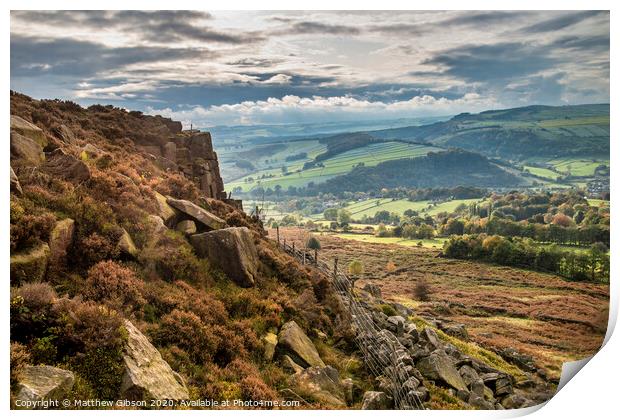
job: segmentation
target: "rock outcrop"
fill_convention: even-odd
[[[10,167],[10,191],[18,195],[24,194],[21,185],[17,176],[12,167]]]
[[[364,410],[384,410],[392,408],[392,400],[386,393],[378,391],[366,391],[363,397],[362,408]]]
[[[123,228],[123,232],[119,240],[117,245],[121,252],[127,255],[132,257],[136,257],[138,253],[138,250],[133,240],[127,231]]]
[[[197,232],[197,228],[195,222],[191,220],[183,220],[177,224],[175,229],[180,232],[186,235],[192,235],[196,233]]]
[[[294,362],[303,367],[311,367],[316,366],[325,368],[325,364],[319,355],[313,343],[295,321],[290,321],[282,326],[278,336],[278,349],[291,357]]]
[[[41,145],[32,139],[20,134],[16,132],[11,132],[10,137],[10,155],[11,161],[16,167],[21,166],[39,166],[44,162],[45,158]]]
[[[125,321],[125,327],[128,333],[128,338],[124,354],[125,371],[120,391],[123,397],[133,400],[143,400],[152,398],[158,400],[178,400],[189,399],[188,390],[180,378],[163,359],[160,353],[138,329],[129,321]]]
[[[32,249],[11,255],[10,260],[10,269],[11,285],[18,286],[27,282],[40,282],[44,279],[47,268],[50,252],[49,244],[42,244]]]
[[[42,148],[48,145],[45,135],[41,129],[35,125],[25,120],[20,117],[15,115],[11,115],[10,120],[10,128],[11,132],[15,132],[34,141]]]
[[[342,408],[346,406],[344,391],[336,369],[330,366],[318,367],[320,366],[314,366],[303,370],[302,372],[297,373],[291,377],[291,386],[297,393],[311,396],[313,400],[323,403],[331,407]]]
[[[192,235],[190,241],[198,256],[206,258],[215,266],[221,269],[232,280],[241,287],[253,287],[258,269],[258,254],[251,233],[247,227],[233,227]]]
[[[278,341],[278,337],[275,333],[268,332],[263,336],[261,340],[263,345],[263,356],[266,361],[270,361],[273,359]]]
[[[24,401],[30,401],[32,402],[50,400],[60,400],[67,396],[73,387],[75,380],[74,376],[72,372],[51,366],[25,366],[21,372],[18,386],[16,394],[16,399]]]
[[[182,213],[190,217],[197,222],[204,228],[200,230],[214,230],[226,228],[227,226],[226,222],[220,218],[199,206],[187,200],[176,199],[169,197],[166,199],[168,204]]]
[[[173,207],[169,205],[165,196],[156,191],[154,193],[159,212],[157,214],[163,221],[166,226],[171,226],[178,214],[178,212]]]
[[[467,387],[452,361],[443,350],[437,349],[431,353],[428,357],[422,358],[416,365],[416,366],[423,376],[429,379],[437,381],[447,385],[457,390],[466,391]]]
[[[80,183],[90,179],[91,175],[89,167],[82,161],[71,155],[66,153],[61,149],[56,149],[48,158],[44,165],[42,167],[44,171],[52,175],[74,183]]]

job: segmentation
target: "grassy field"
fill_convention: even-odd
[[[597,167],[602,164],[609,166],[609,160],[599,159],[577,159],[568,158],[564,159],[557,159],[547,162],[552,165],[556,171],[564,173],[569,173],[574,176],[593,176]]]
[[[609,300],[609,285],[566,281],[559,276],[481,262],[440,258],[437,251],[426,247],[406,247],[388,243],[361,242],[325,234],[318,236],[322,246],[319,256],[323,261],[330,262],[337,256],[343,267],[355,258],[363,263],[364,273],[355,286],[362,288],[367,282],[380,286],[384,299],[401,303],[413,309],[416,320],[437,318],[466,325],[471,341],[467,344],[474,347],[473,357],[483,357],[478,349],[490,350],[511,347],[523,354],[532,356],[536,367],[542,369],[552,378],[558,379],[564,362],[576,360],[593,355],[601,345],[606,331]],[[427,301],[418,300],[414,292],[417,282],[424,279],[431,289]],[[288,240],[298,240],[308,234],[299,229],[281,229],[280,234]]]
[[[561,174],[546,168],[537,167],[533,166],[524,166],[524,169],[530,171],[528,172],[536,176],[548,179],[555,181],[557,178],[561,176]]]
[[[413,210],[422,214],[435,215],[442,212],[453,212],[460,204],[468,205],[482,201],[479,199],[470,199],[454,200],[443,202],[436,204],[430,201],[411,201],[403,199],[399,200],[395,200],[390,198],[382,199],[371,199],[352,203],[344,208],[351,213],[353,219],[360,219],[365,216],[371,217],[380,211],[387,211],[396,213],[402,216],[406,210]],[[322,217],[322,215],[317,215],[317,217]]]
[[[310,182],[319,183],[336,176],[347,173],[356,165],[362,163],[367,166],[374,166],[381,162],[403,158],[410,158],[425,155],[429,152],[438,149],[431,147],[395,142],[387,142],[370,145],[345,152],[322,162],[325,167],[318,167],[302,170],[304,161],[286,163],[289,174],[282,174],[281,165],[273,169],[264,169],[245,176],[244,179],[231,182],[226,184],[226,189],[230,190],[239,187],[245,192],[250,191],[259,185],[265,188],[273,188],[279,184],[284,190],[291,186],[298,187],[305,186]],[[250,182],[244,182],[249,177],[255,178]],[[259,179],[264,176],[268,178]]]
[[[340,238],[368,243],[391,244],[395,244],[404,246],[415,247],[420,246],[417,244],[421,243],[423,247],[441,249],[446,239],[442,238],[430,239],[406,239],[395,237],[377,237],[371,234],[357,234],[340,233],[332,235]]]

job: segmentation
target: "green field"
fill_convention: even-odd
[[[300,187],[305,186],[310,182],[319,183],[336,176],[350,172],[355,165],[362,163],[366,166],[374,166],[381,162],[397,159],[416,157],[426,155],[428,152],[438,150],[437,148],[419,145],[396,142],[385,142],[370,145],[345,152],[322,162],[325,167],[318,167],[302,170],[303,161],[291,162],[287,165],[288,174],[283,174],[280,165],[278,168],[261,170],[246,176],[241,180],[227,183],[226,189],[231,190],[240,187],[243,192],[247,192],[258,186],[265,188],[274,188],[277,184],[286,190],[289,186]],[[255,178],[250,182],[246,182],[248,177]],[[287,155],[293,154],[287,152]]]
[[[402,216],[406,210],[410,209],[416,211],[421,214],[435,215],[442,212],[452,212],[461,204],[468,205],[482,201],[480,199],[472,199],[454,200],[443,202],[436,204],[430,201],[411,201],[403,199],[399,200],[395,200],[390,198],[382,199],[371,199],[353,203],[344,208],[352,214],[353,219],[360,219],[365,216],[369,217],[374,216],[377,212],[385,210],[396,213]],[[323,215],[316,215],[319,217]]]
[[[362,242],[373,243],[396,244],[404,246],[410,246],[414,247],[421,243],[423,247],[441,249],[444,243],[447,239],[443,238],[429,239],[412,239],[412,240],[395,237],[379,237],[369,234],[356,234],[341,233],[337,234],[334,234],[334,236],[345,239],[354,240]]]
[[[554,180],[552,181],[558,180],[556,179],[562,175],[558,173],[546,168],[537,167],[533,166],[524,166],[524,170],[527,170],[533,175],[547,179]]]
[[[609,166],[609,160],[601,159],[579,159],[568,158],[564,159],[556,159],[547,162],[552,165],[556,171],[568,174],[569,173],[573,176],[593,176],[597,167],[602,164]]]

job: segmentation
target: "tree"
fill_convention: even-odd
[[[324,211],[323,215],[326,220],[332,221],[336,221],[338,217],[338,209],[336,208],[329,208]]]
[[[364,269],[362,262],[358,260],[354,260],[349,263],[348,268],[349,274],[353,276],[358,276],[362,274]]]
[[[340,209],[338,212],[338,218],[337,220],[340,226],[343,227],[347,225],[351,222],[351,213],[348,211],[344,209]]]
[[[429,299],[430,288],[427,283],[425,279],[418,279],[415,286],[414,291],[414,295],[418,300],[423,301],[428,301]]]
[[[314,256],[315,262],[318,262],[318,250],[322,249],[321,248],[321,245],[319,240],[314,236],[310,236],[306,244],[306,248],[314,250]]]

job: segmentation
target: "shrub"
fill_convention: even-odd
[[[11,389],[14,389],[18,382],[19,376],[22,370],[31,360],[31,356],[28,351],[26,346],[20,343],[16,342],[11,342],[10,347],[10,383]]]
[[[120,309],[141,307],[146,302],[141,293],[144,286],[144,282],[136,276],[134,271],[115,262],[110,260],[99,262],[89,269],[85,284],[85,288],[83,294],[85,298],[100,302],[106,302],[112,307]]]
[[[423,301],[428,301],[429,299],[430,288],[426,280],[424,279],[418,279],[414,288],[414,295],[418,300]]]
[[[176,345],[187,352],[193,362],[198,363],[203,363],[211,360],[220,345],[221,339],[215,332],[212,326],[207,325],[195,314],[182,310],[176,309],[162,318],[160,327],[156,334],[156,341],[163,345]]]
[[[38,214],[26,214],[24,208],[12,200],[10,206],[10,248],[11,252],[22,249],[32,247],[42,242],[48,241],[50,233],[54,226],[56,220],[53,214],[46,212]]]
[[[109,237],[103,236],[97,233],[93,233],[86,237],[78,240],[78,244],[74,248],[76,251],[76,261],[79,261],[79,264],[86,267],[91,266],[101,261],[119,258],[120,251],[117,245],[119,236],[116,240],[113,240]]]

